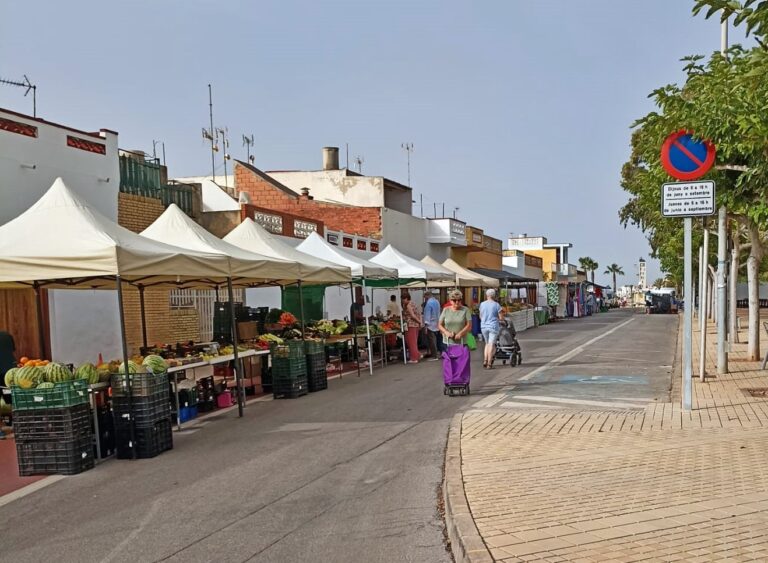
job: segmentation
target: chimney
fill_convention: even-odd
[[[323,170],[339,170],[339,147],[325,147],[322,149],[323,153]]]
[[[311,200],[313,199],[313,197],[309,195],[310,189],[307,187],[302,187],[301,190],[300,199]]]

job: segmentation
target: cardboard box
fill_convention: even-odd
[[[241,322],[237,323],[238,331],[238,335],[241,340],[247,340],[254,339],[258,337],[258,323],[255,321],[249,321],[247,322]]]

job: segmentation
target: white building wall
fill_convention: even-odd
[[[302,188],[306,187],[310,189],[310,194],[316,200],[362,207],[385,207],[384,179],[380,177],[358,176],[346,176],[344,170],[323,170],[319,171],[303,171],[267,172],[267,174],[293,191],[299,194]]]
[[[430,245],[426,242],[427,226],[427,220],[390,209],[384,208],[382,212],[382,250],[388,243],[392,245],[403,253],[415,259],[420,260],[429,253]]]
[[[68,186],[86,199],[111,220],[117,220],[117,196],[119,189],[119,164],[117,147],[118,139],[117,133],[104,130],[95,135],[59,126],[40,120],[5,111],[0,109],[0,118],[31,125],[37,127],[37,137],[31,137],[0,129],[0,220],[0,224],[4,224],[19,215],[37,201],[53,183],[60,176]],[[67,146],[67,135],[106,145],[106,155],[98,154]]]
[[[95,135],[0,109],[0,118],[37,127],[37,137],[32,137],[0,129],[0,225],[10,221],[34,204],[50,187],[57,177],[62,177],[67,186],[85,199],[110,220],[117,221],[119,183],[118,134],[112,131],[102,130]],[[70,363],[95,362],[99,352],[106,358],[118,357],[121,346],[116,295],[115,291],[53,290],[49,292],[49,301],[52,359]],[[67,135],[105,145],[106,154],[99,154],[67,146]]]

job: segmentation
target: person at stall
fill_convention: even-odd
[[[401,299],[403,304],[403,316],[407,328],[406,337],[406,341],[409,357],[409,363],[418,363],[421,357],[418,347],[418,334],[423,324],[422,317],[417,308],[412,302],[409,294],[404,294]]]
[[[401,309],[398,305],[396,295],[391,295],[389,303],[388,302],[386,310],[387,312],[387,317],[391,319],[394,318],[399,318]]]
[[[425,295],[426,300],[424,308],[424,323],[427,333],[429,353],[429,361],[435,361],[439,359],[439,355],[442,351],[442,335],[439,330],[440,306],[438,301],[431,292],[427,291]]]
[[[495,344],[500,332],[500,322],[504,320],[502,306],[495,300],[496,294],[496,290],[491,288],[486,290],[486,300],[481,303],[479,307],[479,315],[481,324],[480,328],[485,342],[484,351],[484,368],[488,369],[492,369],[495,352]]]
[[[462,304],[463,295],[461,291],[455,289],[449,292],[450,305],[442,310],[439,320],[438,327],[444,338],[445,343],[449,345],[464,344],[464,339],[471,329],[472,324],[471,317],[471,310]]]
[[[0,331],[0,385],[4,385],[4,377],[7,371],[15,367],[16,367],[15,348],[15,343],[11,334],[6,331]],[[0,431],[0,440],[5,439],[5,435],[1,428]]]
[[[350,324],[354,327],[365,326],[364,303],[365,301],[363,295],[358,295],[350,307]],[[355,363],[360,361],[360,352],[356,336],[353,348],[354,359]]]

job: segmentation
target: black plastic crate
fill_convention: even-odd
[[[290,379],[274,379],[272,386],[273,397],[276,399],[281,398],[296,398],[308,394],[308,386],[306,376]]]
[[[197,405],[197,409],[199,413],[213,411],[216,407],[214,398],[212,398],[202,401],[198,401]]]
[[[314,392],[326,389],[328,388],[328,380],[325,372],[313,374],[308,376],[307,381],[308,392]]]
[[[116,432],[116,458],[121,459],[133,459],[134,455],[138,459],[153,458],[163,452],[173,448],[172,428],[171,419],[157,421],[154,425],[147,427],[135,427],[133,441],[131,441],[130,430],[127,426],[123,427],[118,426]]]
[[[140,397],[153,396],[159,394],[168,394],[168,374],[164,372],[159,374],[143,373],[130,374],[131,392],[131,396],[136,397]],[[126,397],[129,395],[125,374],[111,374],[110,381],[113,397]]]
[[[134,397],[130,400],[125,397],[113,397],[112,406],[115,418],[116,424],[121,425],[127,424],[131,418],[136,426],[149,426],[154,424],[158,421],[170,417],[171,406],[168,397],[160,396],[154,397]]]
[[[198,392],[193,389],[179,389],[179,402],[180,406],[195,406],[198,401]]]
[[[325,354],[308,354],[306,357],[307,374],[310,375],[318,373],[326,373],[326,361]]]
[[[16,440],[29,441],[73,440],[81,437],[92,436],[92,426],[89,405],[84,404],[69,407],[14,411],[13,427]]]
[[[92,436],[85,436],[72,440],[38,441],[24,441],[17,439],[16,443],[19,472],[20,476],[60,474],[61,475],[70,475],[77,474],[94,467],[94,448]]]

